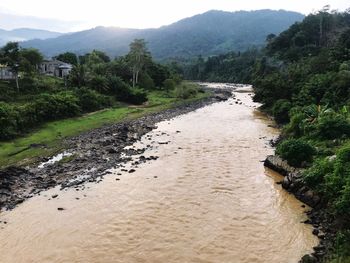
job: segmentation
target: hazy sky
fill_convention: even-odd
[[[62,31],[73,31],[85,29],[100,25],[107,26],[114,26],[134,28],[142,28],[157,27],[169,24],[178,20],[213,9],[229,11],[267,9],[282,9],[296,11],[306,14],[321,9],[325,4],[330,4],[332,9],[344,10],[350,7],[350,0],[100,0],[96,1],[86,0],[59,0],[55,1],[41,0],[0,0],[0,28],[9,29],[21,27],[32,27]],[[16,20],[13,15],[17,15],[26,16],[26,19],[20,19]],[[61,24],[58,20],[62,20]]]

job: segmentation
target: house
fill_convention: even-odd
[[[0,64],[0,79],[3,80],[10,80],[15,79],[15,75],[7,65],[4,65]]]
[[[67,63],[57,60],[44,60],[39,66],[39,72],[42,74],[58,77],[63,78],[69,75],[70,71],[71,71],[73,66],[71,64]]]

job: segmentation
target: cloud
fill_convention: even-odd
[[[0,24],[2,29],[10,30],[17,28],[30,28],[41,29],[59,32],[69,32],[78,25],[83,23],[78,21],[65,21],[56,19],[46,18],[42,18],[31,16],[26,16],[11,14],[0,12]]]

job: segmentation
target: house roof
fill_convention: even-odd
[[[71,68],[72,66],[71,64],[64,62],[63,62],[59,60],[46,60],[48,59],[42,61],[44,62],[41,63],[45,63],[58,64],[60,68],[62,66],[63,66],[67,68]]]

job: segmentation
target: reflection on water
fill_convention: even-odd
[[[264,168],[261,161],[274,151],[267,144],[268,140],[277,135],[277,130],[268,126],[269,121],[254,111],[256,104],[252,103],[249,92],[237,92],[236,97],[242,104],[236,104],[233,99],[206,107],[158,125],[158,129],[152,132],[154,149],[146,151],[145,155],[158,155],[159,159],[139,166],[134,174],[122,173],[118,170],[98,184],[88,184],[84,191],[69,190],[65,192],[53,189],[24,203],[13,211],[1,214],[0,220],[9,222],[0,229],[0,262],[178,262],[295,262],[317,244],[317,239],[312,235],[310,226],[299,223],[305,218],[300,203],[274,182],[281,180],[280,176]],[[136,147],[151,144],[146,135]],[[66,209],[58,212],[58,206]],[[168,144],[158,143],[170,140]],[[50,198],[57,193],[58,198]]]

